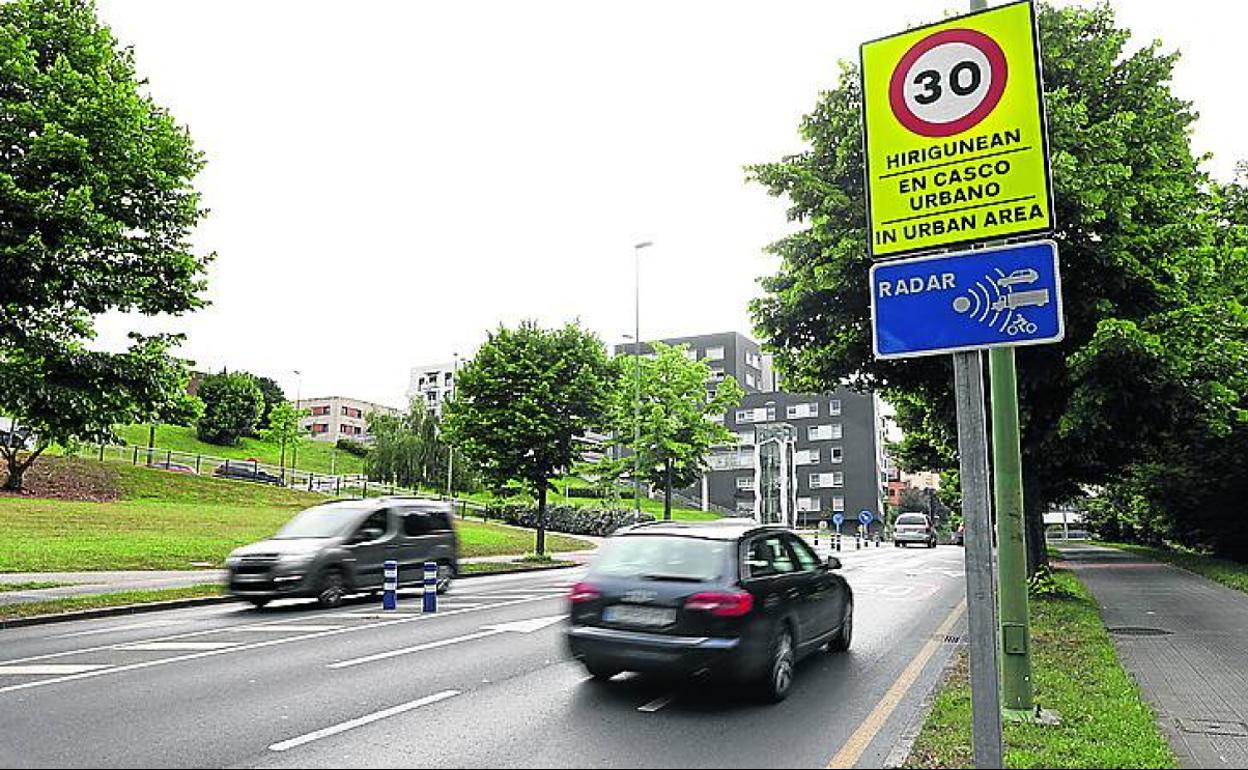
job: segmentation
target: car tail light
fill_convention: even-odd
[[[721,617],[739,617],[749,613],[753,606],[753,596],[747,592],[702,592],[689,597],[684,604],[685,610],[709,612],[713,615]]]
[[[577,604],[596,600],[601,598],[601,594],[596,587],[591,584],[583,582],[578,582],[572,588],[569,595],[569,599],[572,604]]]

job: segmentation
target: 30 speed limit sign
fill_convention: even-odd
[[[864,124],[872,254],[878,257],[895,256],[935,248],[1047,231],[1053,227],[1046,134],[1042,106],[1038,48],[1031,2],[1017,2],[866,43],[861,49]]]

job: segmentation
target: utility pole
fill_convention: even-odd
[[[634,490],[634,510],[635,520],[640,520],[641,513],[640,498],[640,422],[641,400],[641,351],[640,328],[640,253],[642,249],[652,246],[653,241],[643,241],[634,245],[635,265],[635,332],[634,336],[635,378],[633,462]]]
[[[453,445],[448,443],[447,497],[453,500],[453,472],[454,450]],[[455,386],[455,378],[457,377],[458,359],[458,353],[453,353],[453,364],[451,386],[452,390]],[[445,402],[451,391],[447,390],[443,395],[442,405],[445,409]]]

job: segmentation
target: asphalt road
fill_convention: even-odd
[[[677,684],[625,674],[606,684],[591,682],[579,665],[567,659],[561,645],[566,589],[581,570],[461,580],[433,616],[421,616],[416,595],[402,596],[398,613],[385,614],[370,600],[328,612],[295,601],[257,611],[243,605],[223,605],[0,631],[0,767],[770,767],[881,766],[930,688],[963,628],[963,549],[943,546],[934,550],[875,548],[841,553],[856,600],[855,640],[849,654],[817,654],[800,665],[790,698],[776,706],[763,706],[727,688]]]

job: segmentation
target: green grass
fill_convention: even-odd
[[[1068,597],[1032,599],[1033,672],[1037,702],[1044,708],[1058,711],[1063,722],[1057,727],[1007,723],[1004,729],[1007,768],[1176,768],[1176,759],[1157,727],[1155,716],[1120,662],[1090,593],[1070,572],[1057,571],[1054,577]],[[972,758],[970,692],[964,652],[942,686],[906,766],[918,768],[970,767]]]
[[[44,615],[62,614],[77,611],[134,604],[223,595],[223,587],[215,583],[195,586],[167,589],[130,591],[65,598],[0,606],[0,621]]]
[[[527,563],[523,561],[499,562],[484,562],[460,564],[460,574],[489,574],[502,573],[526,570],[531,570],[538,566],[552,568],[574,566],[574,561],[552,560],[544,561],[539,564]]]
[[[1125,543],[1101,543],[1096,544],[1116,548],[1159,561],[1166,562],[1198,574],[1234,589],[1248,593],[1248,565],[1191,551],[1176,550]]]
[[[200,441],[193,427],[170,425],[158,425],[154,445],[159,449],[229,459],[251,459],[277,466],[281,457],[280,446],[254,438],[242,438],[238,446],[223,446]],[[302,439],[299,443],[297,457],[299,470],[328,474],[332,471],[341,474],[355,474],[363,472],[363,459],[343,451],[335,451],[332,443]],[[130,445],[140,447],[141,461],[149,439],[149,426],[145,424],[117,426],[117,435]],[[285,457],[288,467],[292,457],[289,446]],[[174,454],[174,462],[188,462]],[[162,453],[156,458],[163,461]],[[193,458],[188,464],[194,465]]]
[[[24,582],[8,583],[0,582],[0,593],[7,592],[13,592],[54,588],[66,586],[74,584],[67,583],[46,581],[26,581]]]
[[[219,566],[231,549],[270,536],[298,510],[328,500],[323,496],[264,485],[195,476],[139,467],[117,466],[123,500],[105,503],[0,496],[0,572],[28,572],[137,569],[189,569],[206,564]],[[461,551],[463,557],[521,554],[533,549],[534,532],[495,524],[458,521]],[[548,546],[554,550],[577,550],[592,547],[587,541],[549,533]]]

